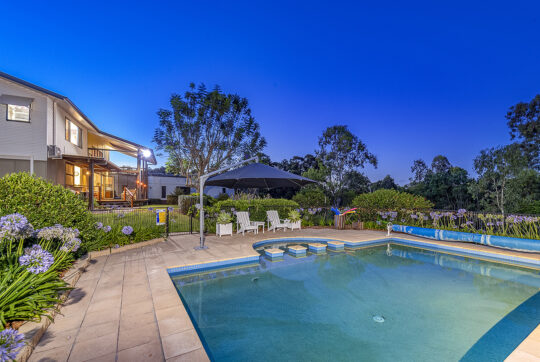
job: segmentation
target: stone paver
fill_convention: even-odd
[[[48,329],[31,356],[29,361],[168,361],[205,361],[209,360],[189,317],[166,270],[171,267],[194,263],[215,261],[219,259],[260,255],[251,248],[253,243],[264,239],[286,237],[307,237],[330,238],[348,241],[365,241],[384,238],[386,233],[373,231],[318,229],[302,230],[220,238],[213,236],[207,237],[207,250],[194,250],[200,242],[196,234],[171,236],[167,241],[94,259],[83,274],[53,323]],[[520,356],[533,355],[537,350],[535,344],[524,343]],[[495,250],[488,247],[469,244],[466,248],[476,250]],[[464,243],[440,242],[429,240],[429,242],[463,247]],[[407,236],[408,239],[424,241],[428,240]],[[523,257],[523,253],[507,252]]]

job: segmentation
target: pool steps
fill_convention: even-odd
[[[327,242],[328,248],[329,250],[334,251],[340,251],[344,250],[345,246],[345,244],[344,242],[336,241],[329,241]]]
[[[274,248],[270,248],[268,249],[264,249],[265,255],[266,257],[272,261],[275,261],[279,259],[283,259],[284,252],[282,249]]]
[[[299,245],[293,245],[286,248],[288,249],[288,253],[296,257],[306,256],[307,254],[307,248]]]
[[[326,252],[326,248],[327,246],[326,244],[318,243],[312,243],[308,244],[309,251],[313,253],[322,253]]]

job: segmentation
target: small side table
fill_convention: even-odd
[[[251,222],[252,225],[257,226],[258,229],[261,225],[262,226],[262,230],[264,235],[265,226],[265,222],[255,221]]]

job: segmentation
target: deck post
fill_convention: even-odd
[[[142,186],[141,185],[142,181],[141,176],[141,151],[140,148],[137,152],[137,181],[139,182],[136,182],[136,198],[139,199],[141,198],[141,193],[140,191]]]
[[[94,210],[94,163],[93,159],[90,159],[89,164],[90,173],[89,178],[89,208],[90,210]]]

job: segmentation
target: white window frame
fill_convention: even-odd
[[[11,122],[15,122],[30,123],[31,117],[31,109],[30,105],[26,106],[15,105],[11,104],[6,104],[6,120]],[[10,107],[23,107],[28,109],[28,118],[27,120],[15,119],[10,119],[9,116],[9,111]]]
[[[66,140],[70,142],[72,144],[80,148],[82,148],[82,128],[77,124],[66,117],[65,120],[65,125],[66,129],[65,136]],[[73,142],[72,137],[72,131],[71,127],[73,126],[76,127],[78,131],[77,134],[78,141],[77,143]]]

